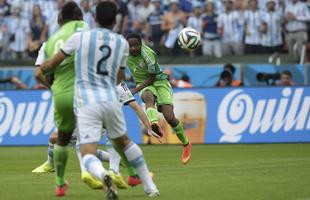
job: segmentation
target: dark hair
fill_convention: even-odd
[[[187,74],[183,74],[181,77],[181,81],[182,80],[186,82],[190,82],[190,78]]]
[[[69,21],[76,20],[83,20],[83,14],[81,10],[78,5],[74,2],[70,1],[71,2],[67,2],[63,7],[58,17],[59,17],[59,20],[58,20],[60,24],[63,24]]]
[[[286,70],[284,70],[284,72],[283,70],[281,74],[282,74],[289,76],[291,79],[292,77],[292,73],[290,71]]]
[[[128,40],[132,38],[134,38],[138,40],[139,40],[140,44],[142,42],[142,38],[140,34],[136,32],[134,32],[129,34],[128,34],[126,38]]]
[[[117,13],[117,7],[115,3],[110,1],[102,1],[104,2],[99,2],[99,3],[96,8],[96,20],[99,25],[103,27],[110,26],[115,22]]]
[[[236,69],[235,68],[233,64],[225,64],[224,67],[224,71],[227,70],[229,70],[232,74],[233,75],[234,74]]]

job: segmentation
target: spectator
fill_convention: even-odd
[[[306,45],[308,36],[307,33],[307,22],[310,21],[310,13],[308,8],[306,4],[297,0],[290,0],[290,2],[286,7],[285,11],[286,29],[287,32],[286,37],[289,53],[293,55],[297,59],[301,56],[301,52],[304,44],[305,45]]]
[[[179,0],[179,8],[185,13],[186,13],[187,16],[190,16],[192,12],[192,0]]]
[[[189,18],[187,22],[187,27],[191,27],[195,29],[196,30],[201,33],[202,32],[202,28],[201,26],[202,22],[201,13],[202,12],[201,9],[201,4],[198,2],[194,2],[192,5],[192,10],[193,8],[192,12],[193,11],[191,16]]]
[[[147,28],[147,32],[146,34],[151,40],[153,48],[157,54],[160,54],[160,45],[163,34],[163,33],[160,28],[163,18],[164,13],[162,8],[161,5],[161,1],[159,0],[152,0],[152,2],[154,5],[155,9],[150,15],[147,20],[148,24]]]
[[[17,7],[13,7],[13,14],[8,20],[8,24],[9,40],[10,44],[9,46],[11,53],[11,57],[14,59],[19,59],[23,58],[24,59],[26,58],[26,54],[27,46],[28,45],[30,40],[31,40],[29,21],[28,19],[24,18],[21,17],[21,8],[16,6]]]
[[[219,36],[217,32],[217,24],[218,16],[215,12],[215,6],[214,1],[210,0],[206,1],[206,12],[203,14],[202,19],[202,47],[203,55],[216,56],[214,57],[221,58],[222,56],[222,49],[220,40]]]
[[[267,9],[266,5],[268,1],[269,0],[259,0],[258,3],[259,10],[263,11],[267,11]],[[277,9],[280,2],[279,1],[281,0],[277,0],[273,1],[275,2],[275,6]]]
[[[8,44],[8,27],[7,18],[3,15],[5,14],[0,12],[0,59],[5,59],[7,58]]]
[[[169,49],[173,49],[174,56],[175,54],[176,56],[179,52],[179,48],[177,45],[177,40],[178,34],[186,24],[186,14],[182,11],[179,9],[179,5],[177,0],[170,0],[170,11],[165,14],[161,28],[165,35],[165,39],[164,43],[165,47]]]
[[[223,72],[221,73],[219,81],[217,82],[215,86],[222,87],[240,86],[244,85],[243,84],[242,81],[238,80],[235,80],[234,75],[236,70],[234,66],[231,64],[225,64],[223,70]]]
[[[146,28],[147,26],[147,20],[150,15],[155,9],[153,4],[148,1],[150,0],[142,0],[142,4],[141,5],[138,9],[138,15],[139,21],[142,31],[144,38],[144,39],[148,44],[148,37]]]
[[[113,30],[114,31],[123,35],[125,35],[128,27],[128,10],[127,3],[125,3],[121,0],[113,0],[116,2],[118,11],[117,10],[116,23]]]
[[[83,18],[86,23],[87,23],[90,28],[95,28],[96,26],[95,20],[94,19],[94,15],[91,10],[90,7],[89,0],[82,0],[81,3],[82,10],[83,14]]]
[[[276,84],[279,86],[295,86],[295,84],[292,80],[292,75],[290,71],[286,70],[282,72],[280,77],[281,77],[279,82]]]
[[[189,88],[193,87],[190,81],[190,77],[186,74],[183,74],[180,79],[181,80],[176,80],[176,87],[181,88]]]
[[[17,77],[13,76],[5,79],[0,79],[0,84],[4,84],[8,83],[13,84],[16,88],[17,89],[28,89],[28,86],[21,81],[17,78]]]
[[[137,32],[141,33],[141,24],[140,24],[138,11],[141,4],[140,0],[132,0],[128,5],[129,18],[128,23],[128,31],[129,33],[133,32]]]
[[[219,14],[218,30],[222,38],[224,55],[232,55],[230,54],[238,55],[242,55],[243,53],[243,46],[242,39],[243,41],[243,36],[240,30],[243,27],[244,23],[243,18],[239,16],[237,12],[233,10],[233,1],[231,0],[225,0],[225,13]]]
[[[11,14],[10,11],[11,7],[10,9],[10,4],[8,4],[6,0],[0,0],[0,13],[2,13],[4,17],[5,16],[9,16]]]
[[[138,15],[139,21],[143,24],[145,24],[147,20],[147,19],[152,12],[154,12],[155,9],[153,4],[151,4],[149,0],[142,0],[142,4],[141,5],[138,9]]]
[[[263,53],[269,54],[272,53],[276,53],[274,52],[280,53],[282,50],[282,46],[283,42],[281,33],[282,17],[281,12],[275,10],[276,2],[275,0],[267,0],[266,7],[267,7],[267,11],[262,13],[262,17],[261,18],[262,22],[262,26],[261,30],[263,34],[262,35],[262,39]]]
[[[44,31],[44,32],[48,32],[48,37],[49,37],[58,30],[58,23],[57,19],[58,19],[59,12],[62,8],[65,2],[65,0],[58,0],[56,1],[57,5],[57,8],[53,10],[50,14],[47,19],[47,25],[45,30]]]
[[[260,30],[261,26],[261,12],[258,10],[257,5],[257,0],[250,0],[249,3],[249,8],[250,9],[245,12],[245,53],[248,54],[258,54],[262,52],[261,41],[261,34]]]
[[[34,5],[33,10],[32,18],[30,23],[31,35],[31,40],[30,40],[28,49],[29,49],[30,56],[34,58],[37,57],[38,51],[43,42],[46,40],[46,36],[44,31],[46,24],[46,19],[42,14],[40,6],[37,4],[38,5]]]

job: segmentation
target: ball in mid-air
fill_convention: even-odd
[[[191,50],[195,50],[199,45],[201,41],[201,37],[199,32],[196,30],[190,27],[185,27],[187,28],[183,28],[179,33],[178,37],[178,41],[177,41],[180,48],[191,51]]]

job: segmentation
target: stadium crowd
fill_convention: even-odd
[[[267,54],[286,51],[298,58],[301,53],[303,44],[307,44],[309,32],[310,12],[310,0],[183,0],[128,0],[114,0],[118,5],[118,13],[115,31],[125,35],[131,32],[140,32],[143,36],[145,42],[149,44],[159,53],[163,47],[173,54],[180,53],[176,40],[178,33],[183,27],[190,26],[200,31],[202,36],[202,44],[199,53],[220,58],[224,55]],[[59,10],[64,6],[65,0],[0,0],[0,51],[2,59],[11,59],[31,57],[36,57],[38,49],[45,40],[58,29],[57,19]],[[84,13],[84,19],[91,28],[95,27],[94,14],[94,9],[99,0],[75,0],[81,7]]]

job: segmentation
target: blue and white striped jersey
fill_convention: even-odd
[[[245,44],[254,45],[260,45],[261,43],[261,34],[260,30],[261,26],[261,11],[257,10],[256,11],[248,10],[246,11],[245,12],[245,21],[247,29],[247,32],[245,38]]]
[[[271,47],[282,45],[283,42],[282,37],[281,30],[282,32],[281,25],[282,16],[281,12],[276,11],[274,12],[262,12],[261,18],[262,22],[267,24],[267,32],[262,34],[262,46]]]
[[[294,4],[293,3],[289,3],[286,7],[285,12],[285,16],[286,18],[289,12],[295,15],[296,19],[292,20],[288,20],[286,27],[287,31],[291,32],[298,31],[305,31],[307,30],[307,26],[306,22],[310,21],[310,12],[306,4],[302,2],[298,2]]]
[[[127,41],[122,36],[107,29],[98,28],[87,31],[73,34],[62,49],[65,54],[71,54],[75,52],[75,67],[76,71],[75,86],[75,98],[74,107],[80,107],[95,103],[106,101],[119,101],[119,96],[116,87],[117,74],[121,66],[122,67],[126,67],[129,53],[129,46]]]
[[[219,15],[218,26],[218,28],[223,28],[223,36],[222,38],[223,42],[238,42],[242,41],[243,37],[244,19],[245,18],[241,17],[237,11],[231,11],[233,12],[226,13],[226,12]]]

